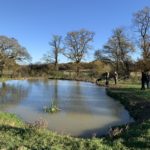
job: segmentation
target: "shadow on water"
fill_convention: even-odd
[[[96,128],[83,131],[82,133],[75,137],[87,138],[91,138],[94,137],[98,138],[103,137],[109,135],[109,132],[114,125],[115,127],[117,123],[117,125],[122,125],[122,123],[118,121],[114,122],[112,122],[109,124],[103,126],[99,128]],[[129,122],[124,122],[124,124],[127,124]]]

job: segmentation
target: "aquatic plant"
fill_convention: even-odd
[[[61,108],[60,110],[55,102],[55,100],[52,100],[50,106],[47,107],[47,106],[44,107],[44,111],[48,113],[55,113],[61,110]]]

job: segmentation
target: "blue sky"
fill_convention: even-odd
[[[48,44],[53,34],[58,34],[64,36],[68,31],[77,30],[83,28],[96,32],[94,39],[93,45],[95,49],[101,48],[106,43],[108,39],[111,35],[113,29],[120,26],[127,27],[132,27],[132,17],[133,13],[141,9],[146,6],[150,6],[150,0],[0,0],[0,35],[5,35],[11,37],[15,37],[21,44],[27,48],[32,57],[34,62],[40,61],[44,53],[51,49]],[[91,51],[88,56],[86,60],[92,60],[93,56],[93,52]],[[61,62],[66,61],[63,57],[59,57]]]

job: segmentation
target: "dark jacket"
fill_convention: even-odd
[[[142,72],[141,82],[142,81],[143,82],[147,81],[147,76],[145,72]]]
[[[146,81],[149,82],[150,82],[150,74],[148,73],[146,73]]]

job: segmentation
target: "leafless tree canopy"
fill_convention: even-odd
[[[66,52],[65,54],[67,57],[75,62],[80,62],[83,58],[89,49],[91,49],[91,47],[90,42],[93,41],[94,33],[84,29],[77,31],[68,32],[66,37],[65,40]]]
[[[138,12],[134,14],[134,25],[136,26],[137,32],[138,32],[140,36],[139,39],[140,47],[142,50],[143,60],[145,60],[145,61],[149,59],[150,59],[150,7],[147,7],[143,8],[144,9],[138,11]]]
[[[113,33],[112,37],[110,38],[104,47],[104,50],[103,51],[108,57],[109,58],[116,64],[116,70],[119,71],[119,64],[121,63],[123,68],[124,68],[126,72],[128,68],[127,67],[127,63],[129,59],[130,61],[130,58],[129,53],[134,51],[134,47],[133,43],[129,40],[125,34],[124,29],[122,28],[118,28],[114,30]]]
[[[53,62],[53,59],[49,51],[45,53],[42,58],[42,61],[44,61],[44,63],[49,64]]]
[[[101,61],[106,63],[110,63],[111,61],[111,59],[106,56],[103,50],[96,50],[94,54],[94,57],[96,61]]]
[[[103,55],[101,50],[96,50],[94,54],[95,61],[96,60],[102,60],[103,59]]]
[[[49,43],[50,47],[51,45],[52,53],[52,58],[54,59],[55,69],[56,70],[58,70],[58,58],[59,54],[63,52],[64,48],[63,50],[62,43],[62,37],[58,35],[53,35],[52,39]]]
[[[9,38],[5,36],[0,36],[0,66],[1,70],[3,69],[4,65],[9,62],[10,63],[15,63],[19,61],[30,60],[31,60],[31,58],[29,54],[26,49],[19,44],[17,40],[13,38]]]
[[[79,65],[81,61],[85,56],[85,53],[86,55],[89,49],[90,51],[91,47],[90,42],[92,42],[93,41],[94,33],[90,31],[84,29],[80,29],[82,30],[76,31],[68,32],[65,38],[65,46],[66,50],[64,54],[66,54],[64,55],[73,61],[77,64],[77,75],[79,72]]]
[[[9,38],[5,36],[0,36],[0,54],[4,56],[5,57],[16,60],[16,61],[20,61],[30,59],[32,58],[30,56],[26,49],[19,44],[17,40],[13,38]]]

